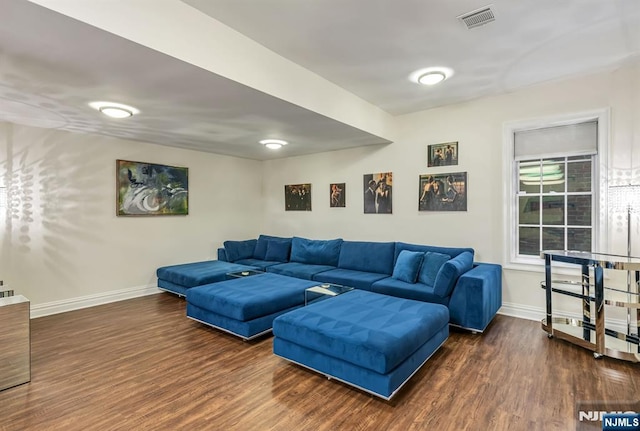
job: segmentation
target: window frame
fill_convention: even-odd
[[[581,229],[590,230],[590,246],[588,251],[594,250],[596,244],[594,232],[594,224],[596,219],[595,186],[595,177],[594,168],[597,158],[597,154],[585,155],[578,155],[579,160],[570,160],[574,155],[567,154],[563,156],[554,155],[514,161],[516,171],[518,175],[516,179],[515,199],[519,202],[516,204],[519,208],[522,197],[537,198],[539,207],[536,222],[527,223],[517,217],[515,221],[516,226],[515,233],[515,252],[517,259],[535,257],[539,255],[518,254],[521,250],[520,238],[520,229],[524,227],[538,228],[538,245],[542,244],[544,229],[558,228],[563,230],[562,242],[567,244],[569,229]],[[589,191],[568,191],[568,181],[563,181],[561,190],[545,191],[542,178],[537,186],[538,190],[534,192],[523,192],[520,186],[520,178],[523,163],[537,164],[540,169],[545,165],[561,164],[565,179],[567,179],[570,165],[576,163],[584,163],[589,162],[590,177],[590,184]],[[588,196],[590,201],[590,212],[589,216],[590,224],[586,225],[570,224],[569,219],[569,201],[576,196]],[[549,198],[559,198],[562,197],[562,223],[544,223],[545,201]],[[520,213],[519,209],[516,213]]]
[[[508,269],[531,270],[535,268],[544,266],[544,260],[539,257],[518,256],[518,216],[518,167],[519,161],[514,158],[514,137],[516,132],[528,130],[568,125],[590,121],[597,121],[597,153],[594,157],[592,169],[593,175],[593,199],[592,222],[593,230],[592,234],[594,250],[604,250],[604,246],[608,241],[607,235],[608,213],[602,198],[607,196],[607,174],[610,124],[610,110],[606,108],[597,110],[561,115],[551,116],[505,123],[503,127],[503,180],[504,225],[503,240],[503,267]]]

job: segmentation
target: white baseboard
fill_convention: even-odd
[[[79,297],[45,303],[32,306],[30,315],[32,319],[36,318],[75,310],[139,297],[158,293],[162,292],[154,285],[147,285],[145,286],[140,286]]]
[[[546,309],[538,307],[533,307],[520,304],[510,303],[504,303],[498,312],[498,314],[529,320],[540,321],[546,317]],[[607,328],[626,333],[627,329],[627,322],[620,319],[613,319],[606,317],[606,324]],[[561,310],[554,310],[554,317],[558,316],[580,320],[584,317],[580,314],[571,312],[564,312]]]
[[[538,307],[533,307],[520,304],[512,303],[504,303],[498,312],[498,314],[529,320],[541,321],[546,315],[546,310]]]
[[[106,292],[31,306],[31,319],[80,309],[139,297],[163,292],[154,285],[148,285]],[[546,316],[546,309],[514,303],[504,303],[498,312],[498,314],[529,320],[540,321]],[[607,327],[622,332],[626,332],[626,321],[618,319],[607,319]],[[557,312],[553,312],[559,316],[578,319],[582,319],[581,315],[574,313]]]

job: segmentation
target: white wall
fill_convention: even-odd
[[[609,177],[616,171],[640,168],[640,67],[636,62],[618,70],[532,87],[512,93],[397,117],[398,141],[379,148],[355,149],[265,162],[265,233],[306,236],[312,238],[332,238],[406,241],[433,245],[474,247],[477,260],[504,264],[504,208],[503,185],[510,178],[504,178],[502,160],[503,123],[606,108],[611,108],[611,132]],[[419,174],[468,171],[468,212],[431,213],[417,211]],[[503,312],[527,317],[541,317],[544,306],[544,291],[538,286],[543,277],[542,270],[521,271],[504,268]],[[363,174],[393,171],[393,215],[363,214]],[[312,183],[313,212],[284,212],[283,184]],[[426,145],[459,141],[459,166],[426,168]],[[330,182],[347,182],[347,208],[329,208],[329,186]],[[626,236],[621,236],[621,230],[614,226],[609,251],[623,253],[626,249]],[[635,250],[640,251],[640,242],[636,238]]]
[[[155,270],[158,266],[215,258],[215,250],[225,239],[246,239],[261,233],[356,240],[401,241],[437,245],[474,247],[477,260],[504,264],[503,211],[502,130],[506,122],[606,108],[611,108],[611,138],[608,174],[611,180],[640,172],[640,64],[636,62],[618,70],[534,87],[504,95],[397,117],[394,126],[400,137],[391,145],[352,149],[294,158],[260,162],[110,138],[0,123],[0,179],[9,189],[12,200],[3,217],[0,257],[0,278],[16,291],[28,297],[39,315],[150,291],[155,284]],[[158,217],[128,218],[115,216],[115,159],[126,159],[190,167],[190,214],[185,217]],[[419,174],[444,171],[468,171],[468,212],[430,213],[417,211]],[[544,304],[544,293],[539,287],[543,270],[522,271],[504,268],[504,312],[525,317],[541,317]],[[393,171],[393,215],[363,214],[362,176],[367,173]],[[460,153],[459,165],[451,168],[426,168],[426,145],[458,140]],[[284,212],[284,184],[308,183],[313,183],[313,212]],[[608,251],[622,253],[626,250],[626,226],[613,217]],[[346,208],[329,208],[329,183],[347,182]],[[634,250],[640,255],[639,220],[634,225]]]
[[[10,204],[0,215],[3,221],[0,256],[0,277],[8,286],[32,301],[32,314],[39,315],[87,305],[134,292],[149,293],[156,284],[155,271],[158,266],[216,258],[216,249],[227,239],[255,237],[261,231],[261,187],[262,175],[260,162],[118,139],[35,128],[0,122],[0,179],[9,190]],[[116,158],[189,167],[189,216],[116,217],[115,174]]]

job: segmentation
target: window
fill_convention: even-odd
[[[593,247],[593,161],[596,156],[592,155],[518,161],[517,224],[517,256],[539,256],[541,250],[570,250],[591,251]]]
[[[539,254],[543,249],[595,251],[603,239],[599,237],[601,222],[606,222],[600,213],[598,201],[604,182],[599,177],[599,166],[606,161],[606,131],[608,127],[606,111],[600,113],[555,121],[551,120],[507,125],[505,129],[505,174],[510,179],[505,197],[508,202],[507,225],[505,236],[506,264],[544,264]]]

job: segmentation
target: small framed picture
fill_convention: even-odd
[[[467,172],[459,172],[457,173],[433,174],[425,174],[419,176],[419,199],[418,203],[419,211],[467,211]]]
[[[285,195],[285,211],[311,211],[311,184],[297,184],[293,185],[284,185]]]
[[[448,142],[446,143],[427,145],[427,167],[447,166],[458,165],[458,142]]]
[[[346,195],[346,183],[331,183],[329,192],[330,194],[330,207],[346,207],[345,199]]]
[[[364,214],[392,214],[392,193],[393,177],[392,172],[383,172],[385,173],[365,174],[363,177],[364,199]]]

